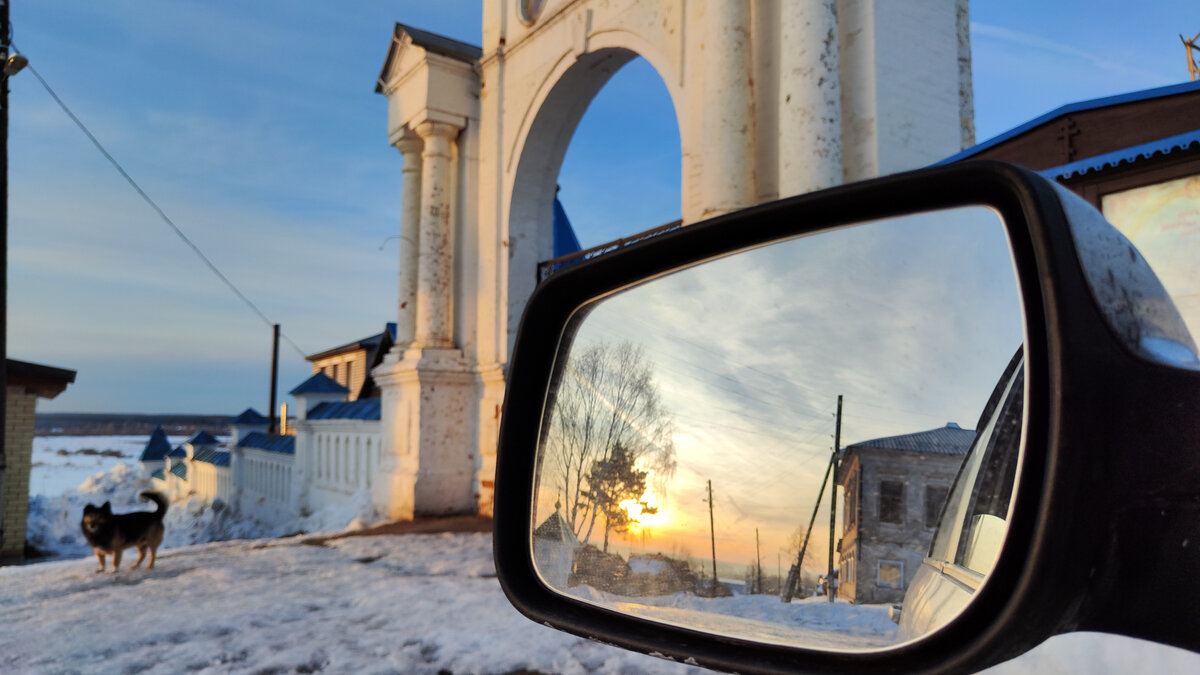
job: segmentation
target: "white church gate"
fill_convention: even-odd
[[[928,164],[974,143],[967,0],[747,0],[496,0],[483,3],[483,49],[398,24],[376,90],[388,96],[388,140],[403,156],[400,238],[400,293],[396,347],[373,373],[383,392],[381,475],[373,485],[373,502],[382,513],[394,517],[479,510],[488,514],[505,367],[522,309],[534,286],[537,263],[552,256],[551,208],[558,172],[574,130],[593,97],[618,68],[639,55],[660,75],[674,105],[681,141],[681,211],[684,225],[765,201]]]

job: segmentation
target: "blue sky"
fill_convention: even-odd
[[[480,41],[480,2],[163,2],[38,0],[13,3],[14,41],[62,98],[167,213],[305,354],[379,332],[396,310],[396,241],[399,201],[400,157],[386,142],[386,101],[372,90],[396,20],[476,44]],[[31,73],[21,73],[10,82],[9,356],[79,370],[78,381],[59,398],[39,404],[42,411],[235,413],[250,405],[266,411],[271,330],[225,288],[134,193],[57,107]],[[1200,32],[1200,19],[1190,2],[1008,2],[973,2],[972,33],[978,139],[983,140],[1065,103],[1184,81],[1188,78],[1178,34]],[[561,197],[585,247],[678,218],[679,139],[665,90],[649,65],[634,61],[600,92],[578,130],[560,174]],[[280,388],[286,392],[308,374],[308,364],[286,343],[281,352]]]

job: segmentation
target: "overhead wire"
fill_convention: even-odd
[[[197,256],[237,297],[268,325],[274,326],[275,322],[271,321],[225,274],[220,271],[212,261],[141,187],[109,152],[81,120],[76,116],[35,68],[30,64],[25,67],[30,71],[64,112],[88,138],[97,149],[138,194]],[[279,335],[302,357],[306,357],[305,353],[281,330]],[[20,52],[13,43],[14,51]]]

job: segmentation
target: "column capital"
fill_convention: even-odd
[[[415,130],[421,139],[440,138],[451,140],[457,137],[463,127],[450,123],[441,121],[429,120],[425,120],[416,125]]]
[[[423,141],[421,137],[412,132],[407,132],[391,144],[403,155],[419,154],[423,146]]]

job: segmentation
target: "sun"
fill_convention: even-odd
[[[645,529],[659,526],[667,521],[664,509],[659,508],[654,493],[648,488],[639,500],[629,499],[618,504],[622,509],[626,511],[630,518],[629,529],[630,533],[636,533]]]

